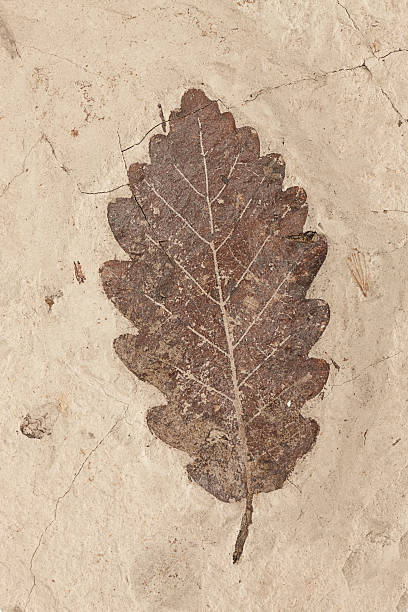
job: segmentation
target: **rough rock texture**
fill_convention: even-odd
[[[0,143],[1,322],[0,569],[0,609],[7,612],[148,611],[196,611],[401,612],[408,608],[407,331],[407,221],[408,15],[405,3],[388,0],[278,0],[172,1],[95,0],[72,2],[5,0],[0,5],[1,84]],[[318,396],[302,406],[303,417],[319,423],[318,441],[296,466],[280,490],[256,496],[256,512],[241,562],[230,563],[243,503],[224,503],[187,479],[185,467],[192,459],[153,436],[146,424],[146,411],[167,401],[165,395],[127,370],[112,348],[112,339],[136,330],[106,297],[98,272],[102,261],[125,258],[105,218],[109,201],[130,196],[125,164],[148,162],[149,136],[163,132],[158,103],[166,119],[189,87],[204,90],[211,99],[219,98],[219,110],[233,112],[237,126],[251,125],[259,134],[262,156],[278,152],[287,163],[283,190],[300,184],[307,192],[309,208],[304,230],[326,235],[329,252],[306,297],[330,303],[330,324],[309,355],[331,364],[323,400]],[[51,434],[36,440],[19,431],[24,417],[51,414],[45,406],[55,409]],[[74,264],[80,262],[84,282],[77,281]]]

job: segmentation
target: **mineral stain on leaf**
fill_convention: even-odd
[[[109,204],[108,219],[114,236],[131,259],[124,261],[107,261],[101,269],[104,290],[117,307],[138,329],[138,335],[124,334],[113,343],[118,356],[137,377],[161,389],[168,402],[148,410],[147,419],[150,430],[165,443],[188,454],[192,458],[186,469],[190,478],[224,503],[244,501],[245,506],[233,556],[234,563],[240,558],[252,519],[254,495],[281,488],[298,460],[312,448],[319,430],[318,424],[299,412],[306,401],[318,394],[326,382],[329,368],[327,362],[307,356],[329,321],[329,308],[323,301],[307,299],[305,294],[326,257],[327,244],[323,236],[302,230],[307,216],[306,194],[300,186],[282,190],[285,164],[279,153],[261,156],[257,132],[249,127],[237,128],[231,112],[220,113],[217,103],[208,99],[202,91],[193,89],[182,95],[181,108],[170,114],[168,135],[158,134],[150,139],[150,164],[134,163],[128,172],[133,198],[115,200]]]

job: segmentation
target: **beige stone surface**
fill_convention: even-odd
[[[0,605],[1,612],[176,611],[387,612],[408,610],[407,317],[407,223],[408,11],[403,0],[179,0],[98,0],[62,2],[47,0],[3,0],[0,9],[1,286]],[[280,491],[257,496],[253,525],[241,563],[232,566],[231,555],[242,512],[241,504],[223,504],[189,481],[184,468],[188,458],[153,437],[145,424],[146,409],[164,398],[154,389],[134,378],[114,354],[111,341],[130,326],[103,294],[97,270],[105,260],[124,256],[107,226],[106,211],[110,190],[127,183],[118,137],[124,147],[143,141],[126,153],[126,162],[147,160],[146,132],[160,121],[157,105],[162,104],[165,115],[178,105],[183,90],[198,85],[233,111],[238,124],[257,128],[263,152],[281,152],[287,163],[286,185],[302,185],[308,193],[309,215],[307,226],[327,234],[329,254],[309,293],[330,303],[331,322],[311,354],[335,361],[323,396],[308,403],[303,412],[314,417],[322,428],[316,444]],[[358,248],[367,270],[368,290],[365,297],[353,280],[346,259]],[[28,437],[19,430],[25,416],[40,437]],[[79,261],[86,281],[78,283],[73,264]],[[127,195],[126,186],[113,195]]]

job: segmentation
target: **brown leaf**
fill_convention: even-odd
[[[218,499],[227,502],[245,500],[245,509],[232,560],[239,560],[252,519],[253,495],[281,488],[299,458],[306,454],[315,442],[319,428],[315,420],[303,418],[299,410],[307,400],[317,395],[327,381],[328,363],[307,356],[329,321],[329,306],[320,300],[306,299],[306,293],[325,258],[327,248],[324,236],[302,230],[307,216],[306,194],[300,186],[282,190],[285,163],[279,153],[261,156],[257,132],[248,126],[237,129],[231,113],[220,113],[216,102],[208,99],[202,91],[192,89],[183,94],[181,109],[170,114],[168,135],[156,134],[150,141],[150,164],[133,163],[128,172],[133,198],[116,200],[109,205],[108,217],[112,232],[131,260],[106,262],[101,271],[104,289],[120,311],[138,327],[138,335],[124,334],[115,341],[115,352],[135,375],[162,390],[168,403],[148,410],[147,421],[151,431],[170,446],[188,452],[192,460],[187,467],[189,477]]]

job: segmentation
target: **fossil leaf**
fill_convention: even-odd
[[[168,403],[149,409],[146,419],[151,432],[164,442],[187,453],[192,458],[186,469],[190,478],[218,499],[228,503],[244,500],[245,506],[233,556],[234,563],[240,558],[252,519],[254,494],[280,489],[298,461],[314,444],[319,428],[314,420],[303,417],[300,410],[305,402],[319,393],[328,378],[328,363],[308,356],[309,350],[321,335],[329,320],[329,308],[323,301],[306,299],[306,292],[325,259],[327,247],[324,237],[313,232],[302,232],[307,214],[306,193],[300,186],[282,190],[285,165],[279,153],[261,156],[257,132],[249,127],[237,128],[231,112],[220,113],[217,102],[209,100],[201,90],[191,89],[182,96],[181,108],[170,114],[168,135],[158,134],[150,139],[150,164],[134,163],[127,171],[133,198],[115,200],[109,204],[108,219],[115,238],[131,258],[126,261],[107,261],[101,269],[104,290],[118,309],[137,327],[138,333],[121,335],[114,344],[118,356],[136,376],[163,391]]]

